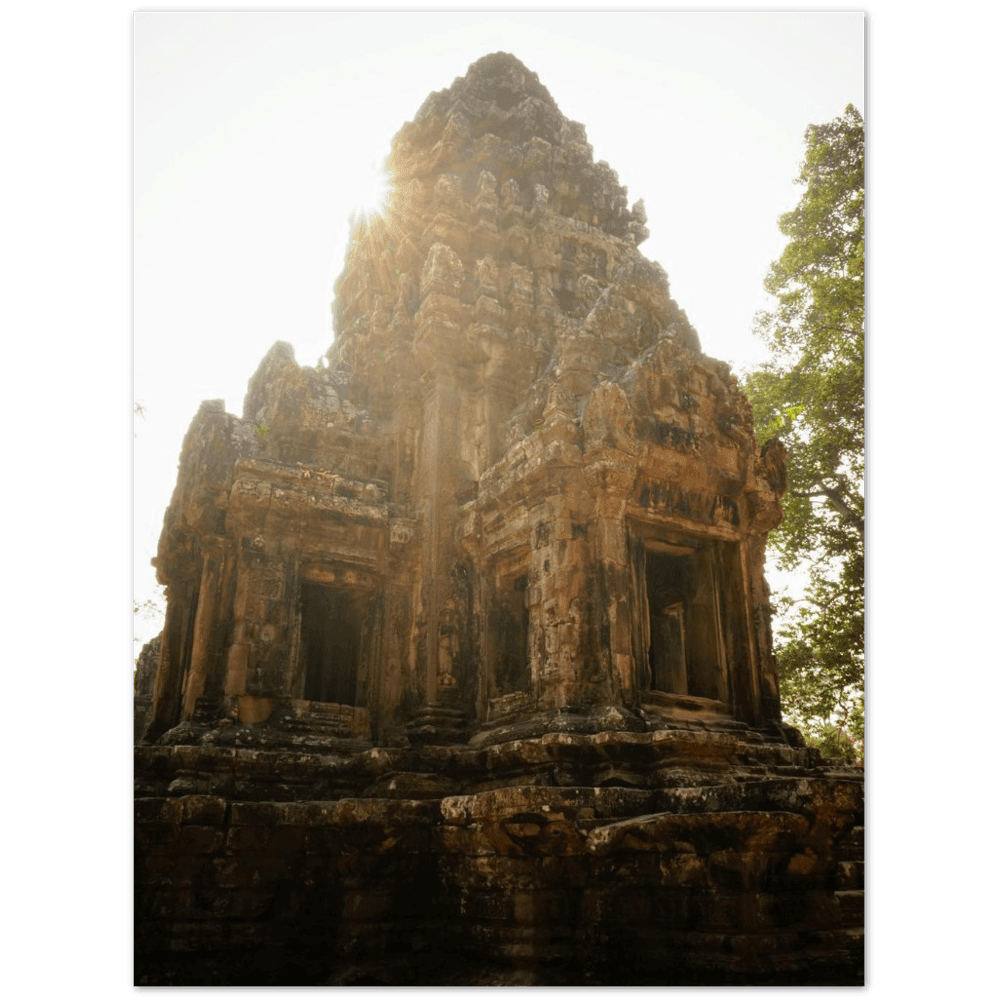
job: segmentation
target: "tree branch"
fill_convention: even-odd
[[[850,509],[837,489],[830,487],[811,492],[797,491],[789,491],[789,495],[795,498],[816,498],[825,497],[848,522],[862,533],[864,532],[864,519]]]

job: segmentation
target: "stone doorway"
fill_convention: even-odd
[[[503,587],[493,600],[490,626],[493,664],[493,681],[495,694],[502,696],[525,690],[530,686],[530,655],[528,645],[529,614],[528,607],[528,578],[525,573],[511,580],[503,580]]]
[[[719,607],[717,578],[713,547],[709,544],[696,547],[665,545],[647,548],[645,554],[645,578],[647,621],[647,652],[649,671],[649,687],[651,691],[728,702],[725,647]]]
[[[347,589],[312,583],[303,583],[301,587],[301,654],[304,671],[304,698],[311,701],[331,702],[349,706],[358,705],[358,684],[370,598]]]

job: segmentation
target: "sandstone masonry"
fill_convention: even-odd
[[[537,77],[509,54],[483,57],[447,90],[431,95],[392,143],[390,205],[356,228],[334,303],[335,340],[322,367],[300,367],[287,343],[275,343],[250,381],[241,418],[206,401],[188,430],[155,564],[169,603],[154,682],[149,668],[137,698],[136,982],[152,984],[861,983],[863,791],[860,772],[826,766],[781,719],[763,564],[767,531],[778,524],[785,478],[782,446],[758,449],[749,407],[727,365],[705,356],[660,267],[640,254],[646,219],[606,163],[594,163],[583,126],[565,119]]]

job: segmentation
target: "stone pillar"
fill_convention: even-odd
[[[442,544],[442,531],[446,513],[443,509],[442,482],[443,465],[441,452],[442,436],[442,383],[447,376],[439,371],[434,374],[425,398],[419,483],[419,508],[423,522],[424,575],[422,593],[423,615],[426,630],[424,638],[425,662],[425,703],[429,705],[437,702],[438,688],[439,633],[441,604]]]
[[[604,382],[595,388],[583,416],[585,448],[583,457],[586,480],[594,498],[592,550],[596,574],[595,611],[599,629],[598,646],[602,675],[607,679],[609,699],[618,704],[630,704],[634,699],[635,673],[635,651],[633,647],[633,617],[636,612],[631,586],[633,576],[625,510],[637,473],[634,424],[628,401],[619,386]]]
[[[689,604],[686,644],[689,672],[687,693],[728,702],[726,658],[718,605],[718,584],[715,569],[714,544],[701,549],[690,558],[690,581]]]
[[[599,631],[596,626],[597,607],[593,590],[594,569],[591,557],[590,524],[569,498],[552,496],[545,506],[545,519],[535,526],[532,541],[531,633],[532,637],[534,684],[540,709],[549,710],[605,702],[608,686],[600,668]]]
[[[726,580],[724,598],[731,639],[728,661],[730,672],[730,685],[733,695],[732,711],[735,716],[750,725],[758,725],[762,720],[762,709],[760,679],[761,660],[751,598],[750,575],[746,541],[726,544],[723,549],[723,565]]]
[[[759,725],[770,719],[781,720],[777,673],[774,661],[771,634],[771,614],[764,573],[766,536],[751,535],[740,549],[746,612],[748,619],[748,642],[752,668],[752,724]]]
[[[144,738],[152,742],[180,721],[182,685],[190,658],[191,640],[198,597],[197,587],[188,580],[168,584],[166,594],[167,606],[160,657],[153,693],[153,703]]]
[[[198,603],[193,625],[193,638],[190,661],[185,678],[181,714],[182,720],[191,720],[194,716],[197,699],[205,692],[207,673],[214,655],[212,636],[219,612],[218,603],[220,575],[224,554],[221,540],[216,540],[202,555],[203,566],[198,595]]]
[[[593,549],[597,578],[596,599],[601,638],[599,648],[602,659],[602,671],[609,679],[615,703],[628,703],[631,699],[634,677],[635,652],[632,643],[632,616],[635,603],[630,592],[631,571],[628,538],[624,517],[626,500],[635,475],[635,464],[621,460],[622,456],[618,460],[594,462],[587,467],[587,475],[597,494],[595,516],[592,522],[595,534]]]
[[[404,724],[402,709],[407,695],[408,681],[407,662],[410,631],[411,595],[409,584],[417,575],[412,562],[391,551],[389,568],[383,592],[383,653],[381,661],[373,665],[370,711],[378,738],[385,745],[395,745],[403,741]],[[410,530],[397,527],[391,549],[401,548],[408,539]]]
[[[423,418],[419,463],[415,476],[417,508],[423,527],[423,568],[422,591],[425,709],[430,710],[443,701],[453,704],[459,694],[457,630],[460,616],[452,574],[459,560],[455,542],[459,454],[458,421],[460,398],[457,380],[466,347],[461,334],[470,315],[460,299],[464,278],[462,262],[450,247],[438,242],[430,250],[422,273],[420,285],[421,305],[416,317],[415,354],[424,379]],[[432,738],[435,730],[455,731],[460,711],[446,707],[441,719],[425,711],[417,727],[425,737]]]
[[[239,539],[239,557],[235,568],[236,576],[236,585],[232,611],[233,629],[232,639],[226,655],[226,671],[223,692],[226,697],[234,699],[247,694],[250,675],[256,668],[256,660],[259,655],[254,639],[260,630],[253,607],[257,604],[264,563],[264,540],[262,536],[251,538],[242,535]]]

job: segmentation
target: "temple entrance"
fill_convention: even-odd
[[[663,545],[661,549],[647,550],[645,554],[646,601],[648,617],[648,660],[651,690],[678,695],[687,695],[727,702],[726,663],[719,608],[714,553],[711,546],[695,547]]]
[[[530,681],[530,659],[528,645],[528,580],[525,574],[508,583],[508,589],[495,596],[491,617],[493,660],[493,677],[496,693],[503,695],[526,689]]]
[[[301,589],[301,647],[305,678],[304,696],[307,700],[337,703],[350,706],[357,705],[358,678],[370,599],[351,590],[303,582]]]
[[[651,620],[650,663],[652,689],[670,693],[687,693],[687,663],[684,626],[684,607],[682,603],[675,603],[662,608]]]

